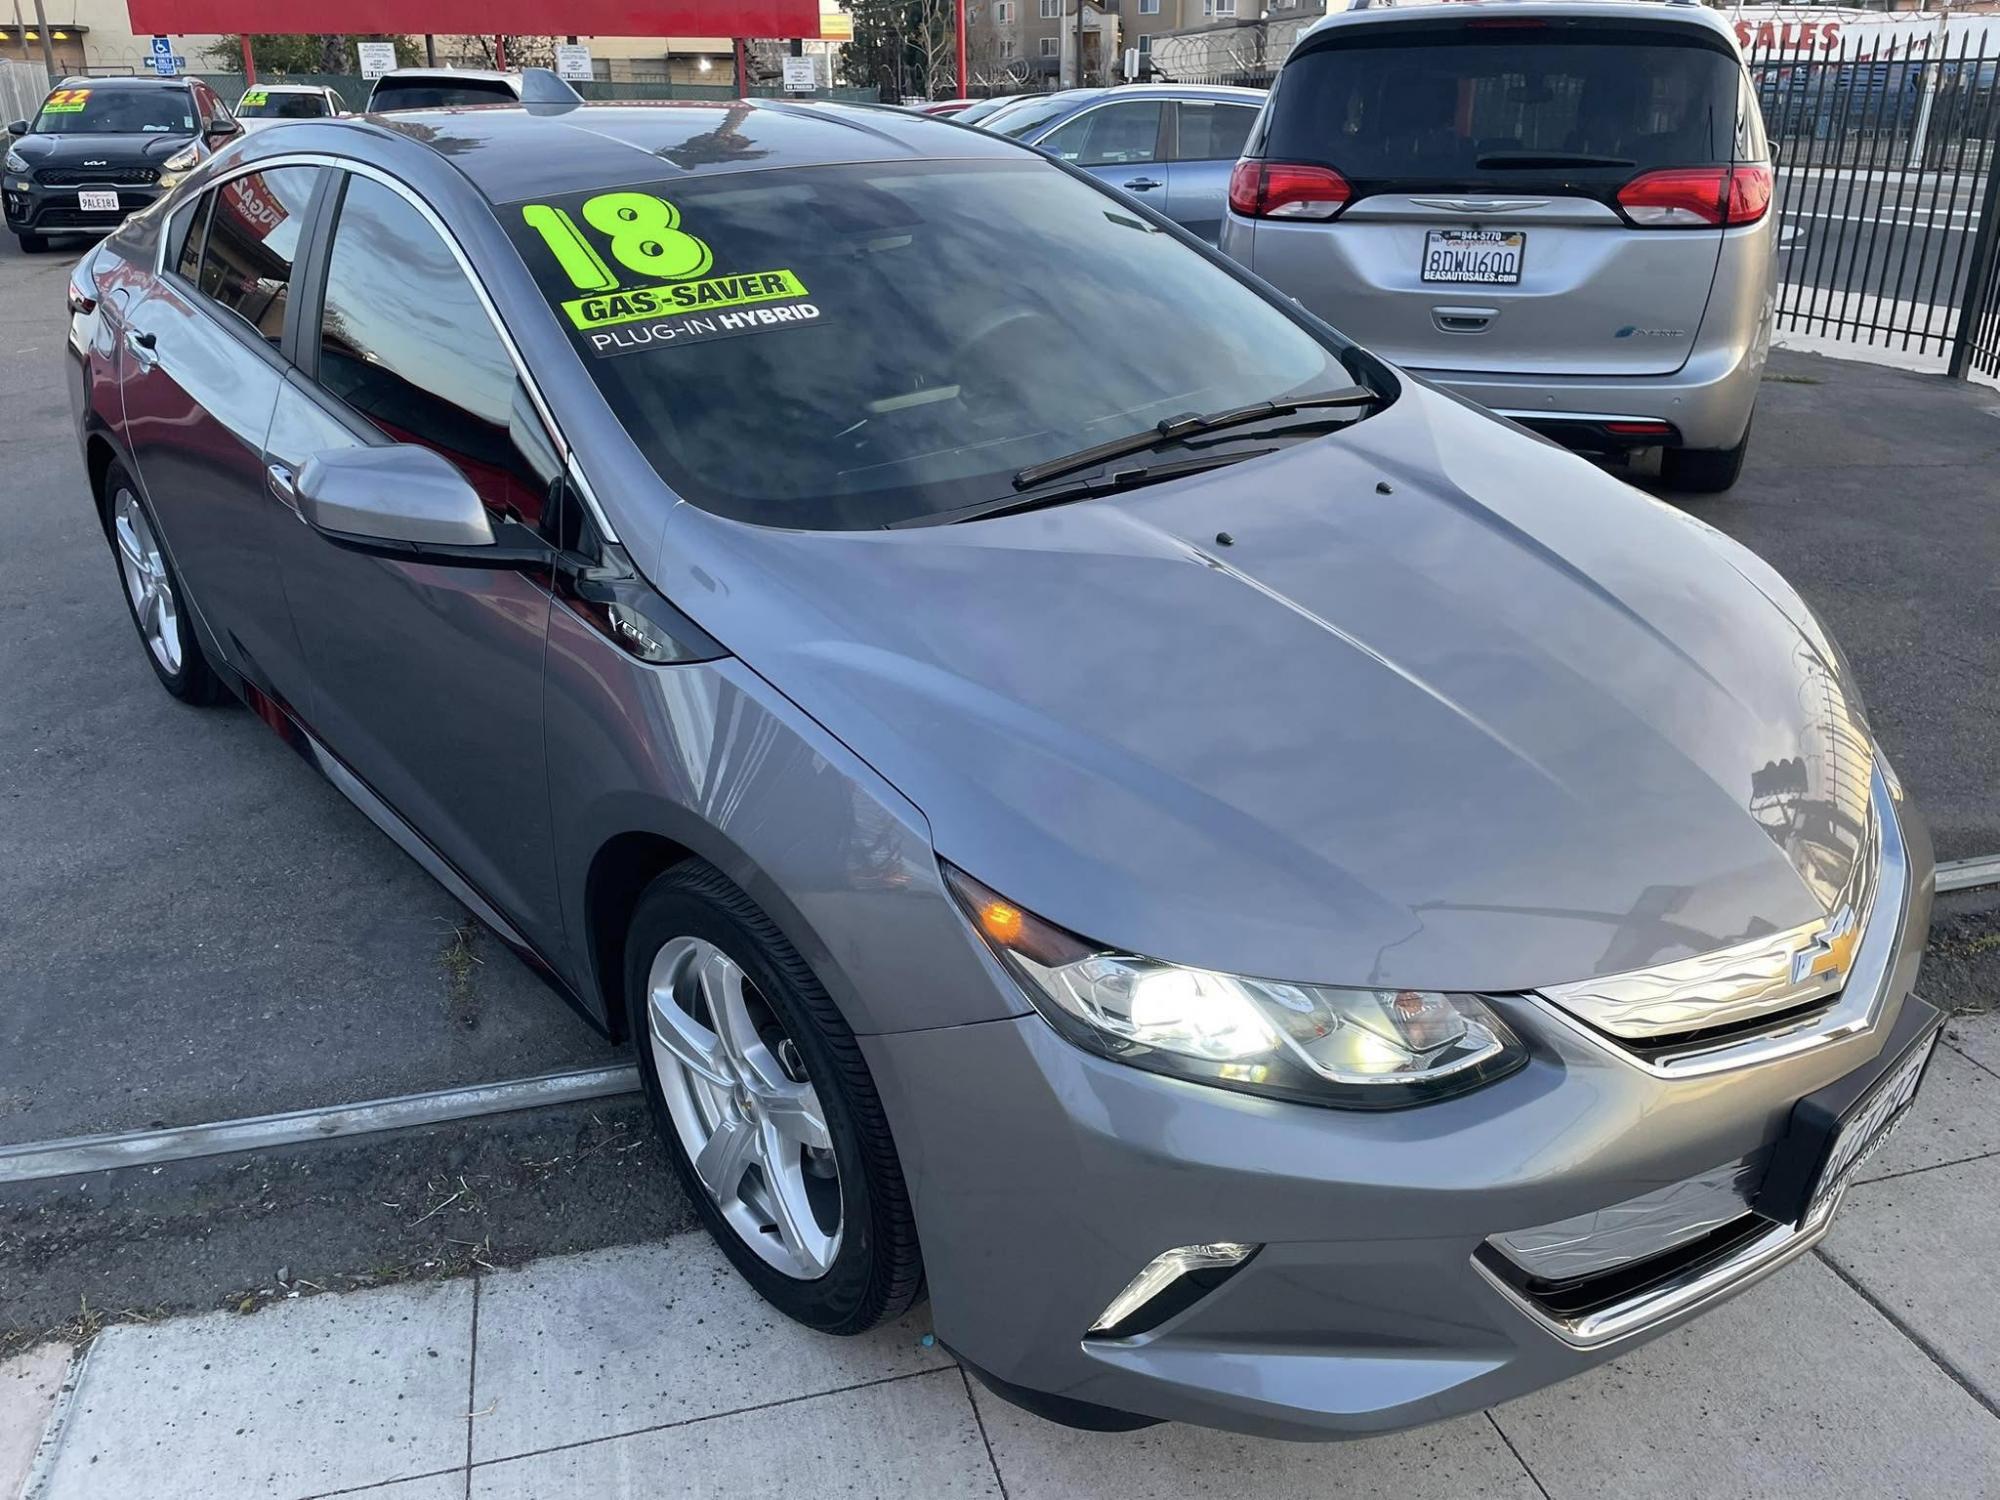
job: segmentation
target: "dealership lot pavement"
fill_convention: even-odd
[[[1256,1496],[1641,1497],[2000,1495],[2000,1313],[1985,1289],[2000,1213],[2000,1014],[1956,1021],[1915,1113],[1855,1186],[1827,1243],[1729,1306],[1576,1380],[1482,1414],[1326,1450],[1168,1425],[1122,1436],[1070,1432],[1014,1410],[965,1377],[930,1337],[924,1310],[854,1341],[810,1335],[766,1308],[700,1233],[440,1283],[286,1300],[248,1316],[231,1311],[107,1330],[79,1358],[54,1343],[0,1365],[0,1496],[11,1474],[30,1473],[29,1500],[145,1493],[149,1497],[370,1495],[383,1500],[590,1495]]]

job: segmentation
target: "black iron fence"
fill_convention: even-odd
[[[1996,183],[1995,144],[2000,135],[2000,52],[1983,35],[1966,36],[1926,57],[1851,56],[1809,59],[1752,54],[1748,61],[1777,160],[1780,248],[1779,327],[1810,335],[1944,359],[1952,373],[2000,373],[2000,300],[1995,297]]]
[[[1748,63],[1776,158],[1779,249],[1778,326],[1785,330],[1941,360],[1954,377],[1973,371],[2000,377],[2000,113],[2000,46],[1982,35],[1958,37],[1929,57],[1893,57],[1865,51],[1851,56],[1802,58],[1752,53]],[[1268,87],[1274,75],[1264,70],[1174,81]]]

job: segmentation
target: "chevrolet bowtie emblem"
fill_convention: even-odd
[[[1856,940],[1855,922],[1851,909],[1844,909],[1829,919],[1828,925],[1810,939],[1792,955],[1791,978],[1795,987],[1817,977],[1832,977],[1844,982],[1852,958]]]

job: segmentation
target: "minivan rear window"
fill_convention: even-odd
[[[1644,169],[1728,163],[1735,139],[1741,66],[1733,58],[1693,38],[1683,41],[1668,34],[1509,26],[1484,34],[1463,28],[1433,32],[1412,28],[1347,40],[1297,55],[1283,68],[1270,108],[1263,154],[1267,159],[1313,162],[1333,167],[1358,186],[1495,189],[1561,186],[1614,187]]]
[[[446,108],[515,103],[517,94],[504,83],[485,80],[456,80],[412,79],[379,81],[369,99],[369,111],[376,112]]]

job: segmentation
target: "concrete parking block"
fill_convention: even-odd
[[[1863,1167],[1856,1182],[1876,1180],[1916,1169],[1967,1160],[2000,1150],[2000,1078],[1949,1046],[1941,1046],[1934,1056],[1917,1099],[1905,1119]]]
[[[950,1368],[868,1386],[473,1468],[472,1500],[545,1500],[551,1496],[586,1496],[593,1500],[717,1497],[751,1500],[755,1497],[888,1496],[948,1500],[1001,1496],[959,1372]],[[768,1375],[776,1366],[759,1361]]]
[[[952,1363],[941,1350],[921,1344],[930,1327],[922,1312],[858,1338],[835,1338],[809,1331],[776,1312],[747,1285],[705,1234],[690,1234],[660,1243],[544,1260],[525,1270],[492,1275],[482,1283],[474,1411],[489,1412],[474,1422],[474,1461],[485,1461],[821,1393]]]
[[[1797,1500],[1871,1500],[1915,1496],[1989,1497],[2000,1495],[2000,1424],[1827,1266],[1808,1256],[1726,1306],[1604,1367],[1497,1409],[1494,1418],[1552,1500],[1603,1500],[1608,1497]]]
[[[974,1382],[977,1405],[1008,1500],[1197,1500],[1201,1497],[1257,1496],[1257,1500],[1375,1500],[1406,1500],[1409,1496],[1502,1497],[1536,1500],[1537,1488],[1483,1414],[1409,1432],[1330,1445],[1280,1442],[1171,1423],[1130,1433],[1085,1433],[1050,1423],[1013,1407]]]
[[[210,1500],[217,1495],[284,1497],[363,1487],[464,1465],[473,1286],[458,1283],[383,1289],[351,1296],[321,1296],[275,1305],[251,1316],[223,1312],[150,1326],[128,1325],[107,1329],[92,1348],[66,1413],[46,1485],[36,1500],[100,1500],[106,1496],[145,1496],[149,1500]]]
[[[1947,1042],[1990,1071],[2000,1075],[2000,1010],[1978,1015],[1955,1017],[1947,1025]]]
[[[14,1500],[22,1491],[48,1423],[71,1367],[73,1351],[69,1345],[49,1342],[0,1363],[0,1500]]]
[[[1993,1403],[2000,1406],[2000,1302],[1992,1295],[1996,1252],[2000,1252],[2000,1226],[1996,1226],[1996,1205],[2000,1205],[2000,1156],[1858,1187],[1849,1193],[1823,1252]]]

